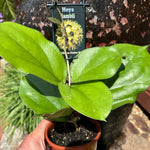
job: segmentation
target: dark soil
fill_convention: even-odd
[[[93,123],[86,118],[82,118],[77,123],[80,130],[81,131],[76,131],[76,129],[73,123],[59,122],[59,123],[57,122],[54,129],[49,135],[50,140],[54,143],[61,146],[75,146],[84,144],[89,142],[96,137],[97,133],[97,131]]]

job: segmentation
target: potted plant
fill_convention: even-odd
[[[20,88],[19,90],[20,96],[26,105],[36,112],[36,113],[56,122],[73,122],[76,127],[80,119],[81,118],[86,122],[87,118],[91,118],[94,120],[98,120],[107,121],[107,117],[111,111],[128,103],[134,103],[136,99],[137,94],[144,91],[149,86],[150,82],[149,75],[150,77],[150,57],[147,51],[147,46],[139,46],[128,44],[118,44],[107,47],[95,47],[84,50],[78,54],[76,59],[75,59],[69,64],[68,58],[65,46],[64,49],[66,58],[64,58],[60,51],[53,42],[49,41],[39,32],[35,30],[16,23],[8,22],[0,23],[0,55],[16,68],[26,73],[26,74],[22,79],[20,83]],[[77,132],[80,132],[77,126]],[[81,116],[87,116],[85,117],[80,117]]]

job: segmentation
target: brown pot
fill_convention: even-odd
[[[92,120],[96,127],[98,132],[96,137],[90,142],[82,145],[69,147],[60,146],[55,144],[49,139],[48,134],[54,127],[56,125],[52,122],[50,122],[47,127],[45,133],[46,140],[47,142],[50,146],[52,150],[96,150],[97,148],[97,142],[100,137],[101,133],[101,131],[100,126],[98,121]]]

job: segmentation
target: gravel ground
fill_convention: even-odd
[[[115,140],[115,143],[111,146],[109,150],[150,150],[150,121],[148,117],[143,112],[138,105],[135,104],[129,117],[123,129],[122,134],[119,138]]]

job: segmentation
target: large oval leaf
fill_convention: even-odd
[[[61,53],[54,43],[51,42],[44,38],[44,36],[39,32],[35,30],[16,23],[9,22],[5,22],[0,24],[0,55],[4,58],[16,68],[21,70],[22,71],[33,74],[53,84],[57,85],[59,81],[63,81],[65,82],[67,74],[66,64],[64,59]]]
[[[110,91],[107,87],[103,82],[92,82],[94,83],[80,84],[69,86],[62,83],[60,83],[58,87],[59,87],[60,92],[65,101],[75,110],[80,113],[91,118],[98,120],[105,120],[109,113],[110,113],[112,106],[112,96]]]
[[[25,78],[24,76],[21,82],[19,92],[20,96],[26,105],[38,114],[45,114],[50,117],[48,118],[50,119],[55,119],[61,117],[67,116],[68,114],[69,116],[72,111],[72,110],[68,105],[62,98],[58,90],[58,87],[48,83],[35,76],[31,75],[27,75]],[[48,115],[49,113],[50,115],[50,116]]]
[[[122,62],[125,66],[128,62],[132,61],[132,59],[140,57],[145,57],[149,55],[148,51],[147,50],[148,46],[141,46],[130,44],[114,44],[116,45],[112,45],[111,47],[116,48],[120,54],[122,58]]]
[[[104,79],[112,77],[117,71],[121,64],[121,57],[119,53],[115,48],[109,47],[97,47],[93,48],[87,49],[83,51],[77,56],[78,58],[79,59],[74,59],[73,63],[71,65],[71,82],[74,83],[81,82],[85,81],[92,80]]]
[[[131,61],[128,62],[128,64],[126,64],[125,69],[124,71],[120,72],[119,77],[111,88],[111,90],[113,97],[113,109],[117,108],[125,104],[130,103],[134,103],[138,94],[146,90],[150,84],[150,57],[139,57],[135,58]]]

